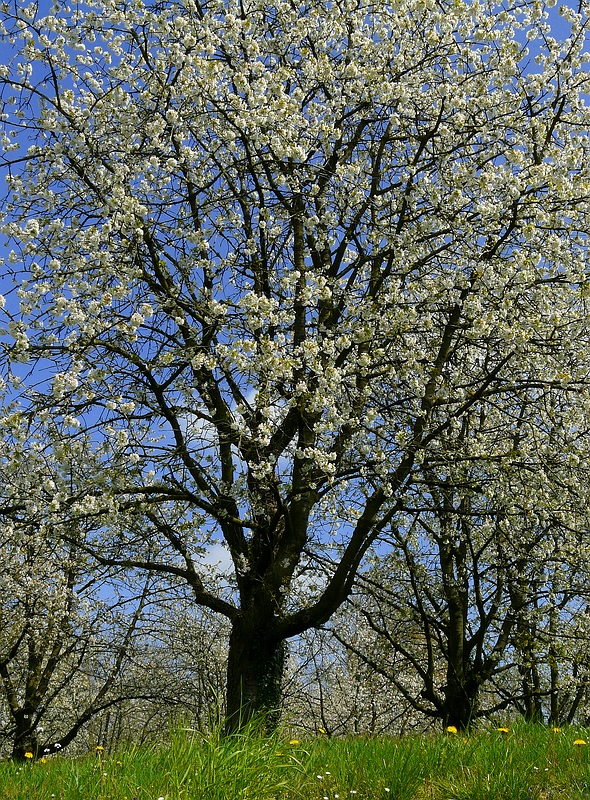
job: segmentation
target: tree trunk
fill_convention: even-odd
[[[36,734],[32,726],[33,714],[32,709],[23,708],[12,714],[15,725],[11,758],[15,761],[24,761],[28,758],[37,759],[39,747]],[[32,756],[24,756],[29,752]]]
[[[560,700],[559,696],[560,680],[557,648],[553,645],[559,634],[558,630],[559,622],[557,609],[552,607],[549,614],[549,619],[550,643],[548,651],[548,662],[550,669],[550,706],[548,723],[553,726],[558,726],[562,724],[560,717]]]
[[[233,733],[247,725],[252,720],[259,719],[267,733],[277,728],[280,717],[281,695],[282,681],[286,657],[286,642],[273,638],[260,622],[239,617],[233,624],[229,642],[226,700],[226,718],[225,729],[226,733]]]
[[[444,690],[443,723],[444,727],[453,726],[460,731],[466,730],[471,724],[478,703],[479,687],[476,681],[467,679],[463,680],[458,680],[448,675],[449,680]]]
[[[540,678],[537,666],[534,662],[529,665],[518,667],[522,677],[524,712],[523,715],[526,722],[544,723],[544,717],[541,699],[542,691],[541,692]]]
[[[465,539],[454,542],[452,529],[443,515],[441,522],[443,531],[446,535],[438,541],[439,555],[448,614],[447,635],[447,683],[444,690],[443,720],[445,726],[453,726],[460,730],[464,730],[470,725],[478,692],[478,685],[470,680],[467,637],[467,622],[469,602],[467,575],[467,549]],[[446,494],[444,498],[445,509],[451,517],[452,503]]]

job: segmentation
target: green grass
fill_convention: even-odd
[[[399,739],[379,738],[316,739],[299,743],[287,742],[283,737],[265,738],[251,731],[223,739],[216,733],[207,738],[185,731],[174,735],[168,746],[138,749],[108,755],[100,751],[84,759],[51,758],[44,762],[17,764],[0,761],[0,800],[216,800],[430,800],[590,800],[590,731],[578,729],[556,731],[540,726],[518,724],[507,733],[492,729],[469,734],[410,736]],[[575,739],[584,739],[589,745],[574,745]]]

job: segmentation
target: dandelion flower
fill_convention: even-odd
[[[509,733],[509,729],[505,727],[499,727],[498,726],[497,731],[505,735]]]
[[[458,731],[457,727],[453,725],[450,725],[446,727],[446,733],[451,735],[455,735]]]
[[[293,746],[296,746],[300,744],[300,741],[296,739],[291,739],[293,740],[290,740],[289,744]]]
[[[40,760],[40,763],[45,764],[43,763],[47,763],[47,759],[46,757],[42,757]]]
[[[32,759],[34,757],[32,752],[28,751],[24,753],[24,757],[28,759]]]
[[[552,727],[552,732],[557,733],[561,732],[561,728],[559,727]]]
[[[104,750],[105,748],[103,746],[99,745],[96,746],[96,751],[99,752],[105,751]]]
[[[582,746],[587,744],[587,742],[585,740],[581,739],[576,739],[575,741],[574,739],[573,745],[578,746]]]

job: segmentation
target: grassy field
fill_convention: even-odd
[[[107,754],[99,748],[93,756],[82,759],[55,758],[21,764],[0,762],[0,800],[189,800],[394,800],[577,800],[590,797],[590,730],[573,729],[553,730],[538,726],[517,725],[512,729],[492,729],[465,736],[454,733],[397,739],[383,738],[316,739],[308,741],[264,738],[248,734],[223,739],[216,735],[206,739],[186,732],[175,735],[170,746]]]

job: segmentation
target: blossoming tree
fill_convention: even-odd
[[[551,37],[544,4],[414,0],[402,3],[230,0],[158,2],[90,0],[42,17],[35,3],[2,13],[5,36],[15,55],[2,72],[4,173],[8,184],[2,229],[11,242],[6,267],[13,274],[15,297],[7,296],[4,360],[19,363],[19,413],[11,417],[15,437],[31,414],[51,414],[102,461],[102,482],[75,499],[55,497],[73,516],[137,511],[139,524],[93,530],[81,545],[103,564],[150,570],[186,580],[197,603],[225,616],[230,624],[226,709],[232,727],[259,710],[277,707],[286,639],[327,620],[347,595],[366,552],[400,511],[424,459],[444,434],[457,435],[462,419],[491,398],[500,416],[505,400],[528,389],[542,399],[545,386],[574,397],[583,417],[588,363],[585,330],[587,198],[590,185],[584,9],[562,8],[571,33],[562,45]],[[231,580],[219,591],[202,555],[221,541],[231,566]],[[304,572],[320,560],[328,577],[310,588]],[[510,456],[500,449],[486,455],[500,463]]]
[[[588,645],[585,576],[588,571],[588,554],[583,542],[587,513],[584,508],[576,525],[574,496],[566,492],[566,475],[559,483],[565,495],[559,504],[523,510],[515,503],[510,507],[495,508],[488,497],[486,508],[474,483],[452,484],[449,479],[429,482],[430,497],[415,496],[416,507],[408,503],[406,524],[392,527],[387,555],[383,542],[373,568],[362,572],[356,595],[350,600],[358,618],[356,627],[334,625],[334,636],[406,697],[413,710],[461,731],[483,716],[489,717],[506,708],[517,709],[525,718],[562,724],[567,713],[569,723],[583,709]],[[517,469],[529,477],[521,454],[514,459]],[[364,621],[368,627],[364,639],[358,636]],[[587,504],[587,488],[581,498]]]
[[[0,543],[2,558],[0,564],[0,716],[3,722],[0,737],[0,752],[18,760],[39,757],[65,749],[89,723],[101,713],[124,700],[147,696],[145,685],[128,680],[126,671],[142,619],[147,611],[154,582],[150,575],[140,574],[134,581],[105,567],[94,568],[75,542],[80,527],[57,508],[51,509],[53,499],[59,491],[71,496],[78,482],[78,470],[88,473],[89,465],[85,456],[80,463],[66,445],[53,458],[49,442],[31,434],[25,442],[3,442],[0,446],[1,502],[6,514],[10,507],[10,519],[3,522]]]

